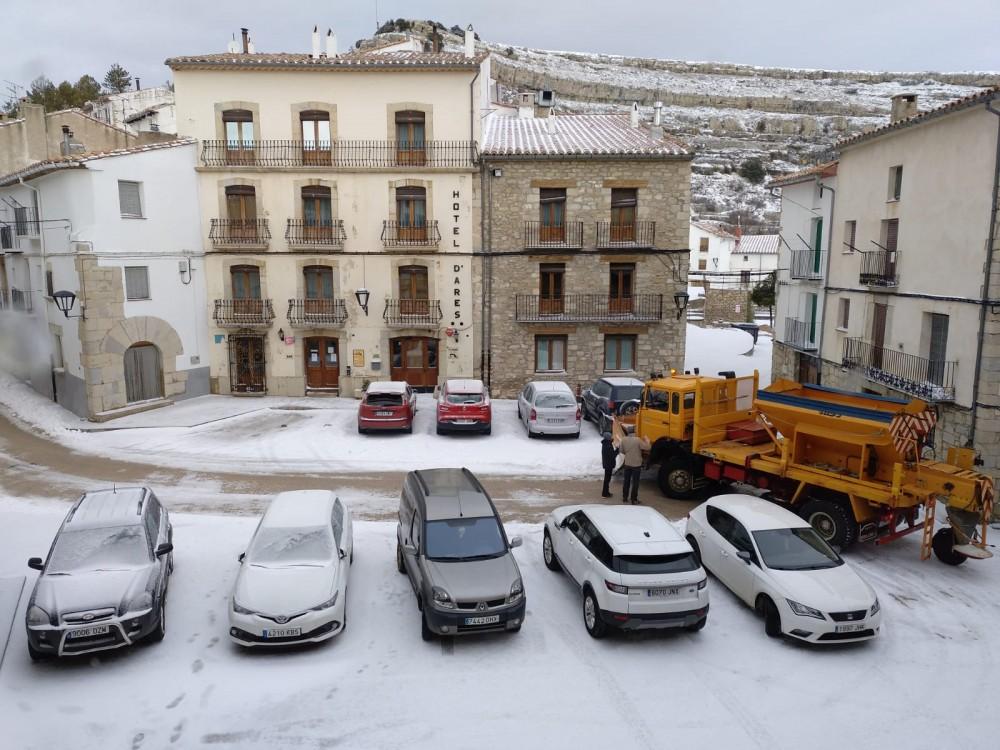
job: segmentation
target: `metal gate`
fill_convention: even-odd
[[[229,352],[229,367],[230,387],[232,392],[261,393],[266,392],[265,366],[265,343],[263,334],[248,333],[228,336]]]

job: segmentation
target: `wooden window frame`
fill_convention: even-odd
[[[634,242],[636,238],[636,227],[638,212],[638,188],[611,188],[610,240],[615,243],[628,242]]]
[[[222,119],[226,158],[226,164],[238,166],[243,165],[254,165],[256,161],[255,147],[256,141],[256,126],[252,111],[241,109],[230,109],[222,112]],[[229,123],[236,123],[237,138],[233,139],[229,137]],[[249,133],[247,133],[246,124],[249,124]]]
[[[430,311],[429,293],[430,273],[426,266],[416,265],[406,265],[397,267],[397,277],[399,288],[399,302],[400,314],[408,315],[428,316]],[[423,278],[423,289],[418,281]],[[404,283],[404,279],[408,279],[408,283]]]
[[[562,334],[539,334],[534,337],[534,371],[550,373],[557,372],[566,372],[567,368],[568,346],[568,335]],[[553,354],[552,343],[557,341],[562,343],[562,367],[539,370],[539,344],[543,341],[549,342],[549,364],[552,365]]]
[[[620,372],[635,371],[637,356],[638,336],[634,334],[606,334],[604,337],[603,358],[604,372]],[[617,342],[615,357],[615,364],[621,365],[622,350],[620,342],[624,340],[630,340],[632,344],[632,360],[628,367],[608,367],[609,362],[607,349],[608,343],[612,341]]]
[[[609,294],[608,303],[609,311],[613,313],[632,313],[635,289],[636,263],[611,263],[609,267]]]
[[[427,160],[426,113],[419,110],[402,110],[396,112],[394,117],[396,146],[396,161],[399,166],[425,166]]]
[[[539,267],[539,314],[560,314],[564,313],[565,295],[565,274],[566,270],[565,263],[542,263]]]
[[[332,164],[332,134],[330,113],[322,110],[306,110],[299,113],[300,133],[302,140],[302,154],[303,164],[311,166],[328,166]],[[320,138],[320,122],[327,123],[326,139]],[[306,131],[309,126],[312,130],[312,142],[306,138]]]
[[[539,188],[539,238],[540,242],[562,243],[566,241],[566,222],[567,188],[562,187],[558,188]]]

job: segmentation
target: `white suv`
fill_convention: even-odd
[[[693,632],[705,626],[709,606],[706,575],[690,545],[666,519],[652,508],[641,506],[578,505],[556,508],[545,521],[543,542],[544,562],[551,571],[565,570],[582,590],[584,622],[589,634],[597,639],[604,636],[609,628],[636,629],[683,627]]]

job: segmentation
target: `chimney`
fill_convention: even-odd
[[[239,45],[235,39],[235,34],[227,45],[227,51],[230,53],[237,53],[239,50]]]
[[[551,115],[554,107],[554,91],[543,89],[538,92],[536,100],[536,109],[535,113],[537,117],[547,118]]]
[[[320,39],[318,30],[318,26],[314,26],[312,34],[312,51],[311,55],[312,59],[319,59],[320,55]]]
[[[917,101],[917,94],[897,94],[891,98],[891,106],[890,123],[894,123],[908,118],[918,114]]]
[[[518,113],[518,119],[531,119],[534,117],[535,105],[535,95],[531,92],[522,92],[519,94]]]
[[[662,115],[663,101],[656,101],[654,104],[654,120],[653,122],[654,126],[662,126]]]
[[[326,54],[328,58],[336,57],[338,53],[337,44],[337,38],[335,33],[330,29],[328,29],[328,33],[326,39]]]
[[[639,126],[639,107],[637,102],[633,102],[630,113],[630,126],[636,130]]]
[[[471,58],[475,56],[475,43],[473,26],[470,23],[465,31],[464,40],[464,56],[467,58]]]
[[[249,33],[247,28],[241,28],[242,40],[242,50],[244,54],[249,53]]]
[[[71,152],[71,143],[72,133],[68,125],[62,125],[61,129],[63,134],[61,151],[63,156],[69,156]]]
[[[545,126],[547,134],[555,134],[557,131],[557,120],[555,116],[547,116],[545,119]]]

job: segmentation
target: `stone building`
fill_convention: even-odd
[[[534,107],[534,95],[527,94],[517,113],[498,111],[487,120],[482,153],[484,186],[481,369],[495,396],[512,397],[531,379],[557,379],[582,388],[604,374],[647,376],[652,372],[684,367],[685,324],[675,306],[675,294],[686,300],[691,152],[657,128],[640,125],[637,115],[552,115],[549,106]]]
[[[226,53],[176,57],[166,61],[174,73],[178,131],[200,141],[201,234],[208,242],[206,269],[211,317],[211,382],[213,393],[309,395],[358,393],[369,380],[404,379],[419,388],[432,389],[443,377],[470,377],[474,374],[473,257],[479,242],[479,170],[477,152],[482,111],[488,107],[489,57],[475,52],[470,30],[462,52],[433,52],[388,48],[338,53],[332,34],[323,47],[314,31],[312,53],[259,53],[244,36],[243,46]]]

